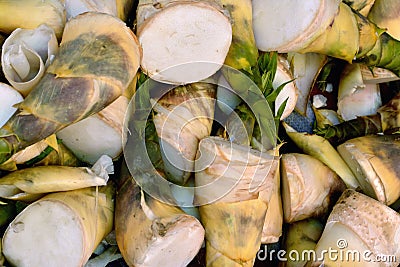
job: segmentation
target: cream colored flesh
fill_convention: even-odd
[[[139,27],[138,32],[138,38],[143,50],[143,58],[141,64],[142,70],[156,80],[168,83],[179,84],[195,82],[209,77],[221,68],[230,47],[232,36],[232,32],[231,25],[227,17],[218,10],[208,4],[200,3],[190,3],[186,2],[172,5],[166,8],[154,15]]]

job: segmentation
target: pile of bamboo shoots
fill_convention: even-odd
[[[138,0],[0,0],[0,240],[0,266],[141,266],[146,267],[171,266],[399,266],[400,262],[400,7],[400,2],[393,0],[312,0],[306,1],[240,0]]]

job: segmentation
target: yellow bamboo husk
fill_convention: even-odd
[[[108,178],[108,174],[113,172],[113,164],[111,158],[105,156],[100,158],[92,168],[82,167],[59,166],[53,165],[32,167],[14,171],[4,176],[0,180],[0,197],[7,199],[18,200],[30,198],[33,199],[37,196],[52,192],[73,190],[95,186],[103,186],[107,184]]]
[[[349,6],[341,2],[339,6],[339,11],[331,25],[318,37],[310,44],[299,51],[302,52],[315,52],[338,58],[343,59],[349,62],[352,62],[358,51],[359,45],[359,32],[356,18]]]
[[[199,145],[199,152],[195,167],[196,172],[195,179],[196,184],[195,193],[195,203],[199,205],[200,217],[206,231],[206,266],[252,266],[261,243],[262,232],[269,201],[274,191],[275,174],[278,165],[277,158],[270,154],[252,150],[248,147],[231,143],[221,138],[209,137],[202,140]]]
[[[166,204],[153,198],[142,191],[125,167],[122,169],[120,180],[120,184],[117,195],[115,217],[115,228],[117,244],[126,263],[130,266],[172,266],[170,267],[180,266],[184,267],[196,256],[204,240],[204,230],[199,221],[194,217],[186,214],[178,207]]]
[[[114,188],[111,184],[104,187],[93,187],[77,190],[49,194],[37,201],[31,204],[21,212],[7,228],[2,241],[4,255],[9,263],[19,266],[43,266],[47,265],[56,266],[83,266],[87,261],[97,246],[113,228],[114,206]]]
[[[398,163],[400,158],[400,144],[399,135],[369,135],[349,140],[337,147],[340,154],[346,161],[360,182],[360,186],[364,193],[387,205],[393,204],[400,196],[400,168]]]
[[[54,134],[42,140],[34,144],[29,146],[13,155],[12,157],[0,165],[0,170],[11,171],[17,170],[22,167],[23,168],[35,166],[57,165],[62,166],[78,167],[81,163],[77,158],[64,144],[59,142]]]
[[[370,11],[368,15],[368,19],[369,19],[379,27],[383,29],[390,35],[397,40],[400,40],[400,28],[399,24],[400,22],[399,13],[400,3],[395,0],[376,0]]]
[[[19,28],[33,29],[44,23],[53,28],[58,38],[61,38],[66,20],[65,9],[64,11],[63,1],[59,0],[2,0],[0,3],[0,31],[9,34],[16,29]]]
[[[258,51],[255,41],[252,24],[252,18],[253,16],[251,0],[236,1],[234,0],[217,0],[218,3],[225,8],[229,16],[232,26],[232,42],[225,60],[224,64],[232,67],[236,69],[249,69],[257,63]]]
[[[324,218],[327,214],[335,200],[335,196],[345,190],[345,186],[341,179],[333,171],[320,161],[306,154],[292,153],[282,154],[281,162],[282,168],[282,197],[284,213],[284,218],[286,223],[290,223],[313,217],[317,217]]]
[[[354,10],[358,12],[364,16],[367,17],[371,9],[375,2],[375,0],[366,0],[368,1],[362,0],[344,0],[343,2],[347,4]]]
[[[339,175],[339,176],[345,183],[348,188],[355,189],[359,187],[359,183],[351,170],[333,146],[329,142],[329,141],[322,137],[314,134],[302,133],[298,132],[287,124],[283,123],[286,131],[290,139],[305,153],[318,159],[325,164],[335,172]]]

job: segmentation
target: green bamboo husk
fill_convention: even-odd
[[[230,0],[219,0],[220,4],[228,11],[232,25],[232,42],[225,61],[225,64],[236,69],[249,69],[256,64],[258,56],[258,51],[255,42],[252,25],[252,7],[251,0],[244,0],[240,1]]]

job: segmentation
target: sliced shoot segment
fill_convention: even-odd
[[[293,0],[278,1],[270,0],[253,0],[253,26],[257,47],[262,51],[277,51],[281,53],[293,51],[298,51],[304,48],[325,31],[332,22],[338,10],[340,0],[313,0],[305,2],[300,0],[293,1]]]
[[[141,62],[141,66],[145,73],[155,80],[173,84],[183,84],[200,81],[212,75],[220,69],[224,62],[231,44],[232,38],[232,29],[231,24],[226,16],[219,10],[206,2],[186,2],[182,1],[170,5],[166,4],[164,8],[152,15],[147,14],[143,15],[141,9],[138,9],[137,17],[143,16],[147,17],[143,24],[139,23],[137,32],[140,43],[143,49],[143,58]]]
[[[201,224],[196,218],[186,214],[179,208],[166,204],[146,195],[134,181],[132,177],[123,169],[121,178],[122,184],[118,191],[116,202],[115,222],[116,240],[124,260],[131,266],[145,267],[146,266],[166,266],[171,267],[180,266],[185,267],[195,257],[204,241],[204,229]]]
[[[334,249],[338,250],[347,257],[341,266],[377,266],[376,261],[383,256],[386,260],[382,266],[398,266],[400,255],[400,215],[389,207],[367,196],[352,190],[346,190],[342,195],[334,207],[328,219],[321,237],[316,247],[316,255],[322,255],[322,250]],[[323,261],[318,263],[330,266],[334,266],[338,263],[331,257],[325,254]]]
[[[114,208],[113,197],[114,191],[112,186],[107,186],[97,190],[95,187],[84,189],[50,194],[25,208],[9,225],[3,237],[3,252],[6,258],[12,265],[21,266],[83,266],[101,241],[112,230],[113,224]]]
[[[376,199],[385,204],[390,205],[394,203],[400,196],[400,167],[399,163],[400,157],[400,135],[370,135],[349,140],[337,147],[338,151],[353,171],[357,178],[364,193]]]
[[[126,96],[121,96],[112,103],[101,111],[89,117],[71,125],[57,132],[57,137],[82,161],[92,164],[102,155],[107,155],[114,159],[118,158],[122,152],[123,141],[122,136],[123,124],[129,100]]]
[[[320,217],[324,218],[331,206],[336,200],[335,195],[345,190],[345,186],[341,179],[333,171],[320,161],[306,154],[289,153],[282,155],[281,161],[282,167],[282,190],[284,214],[285,221],[289,223],[313,217]]]

